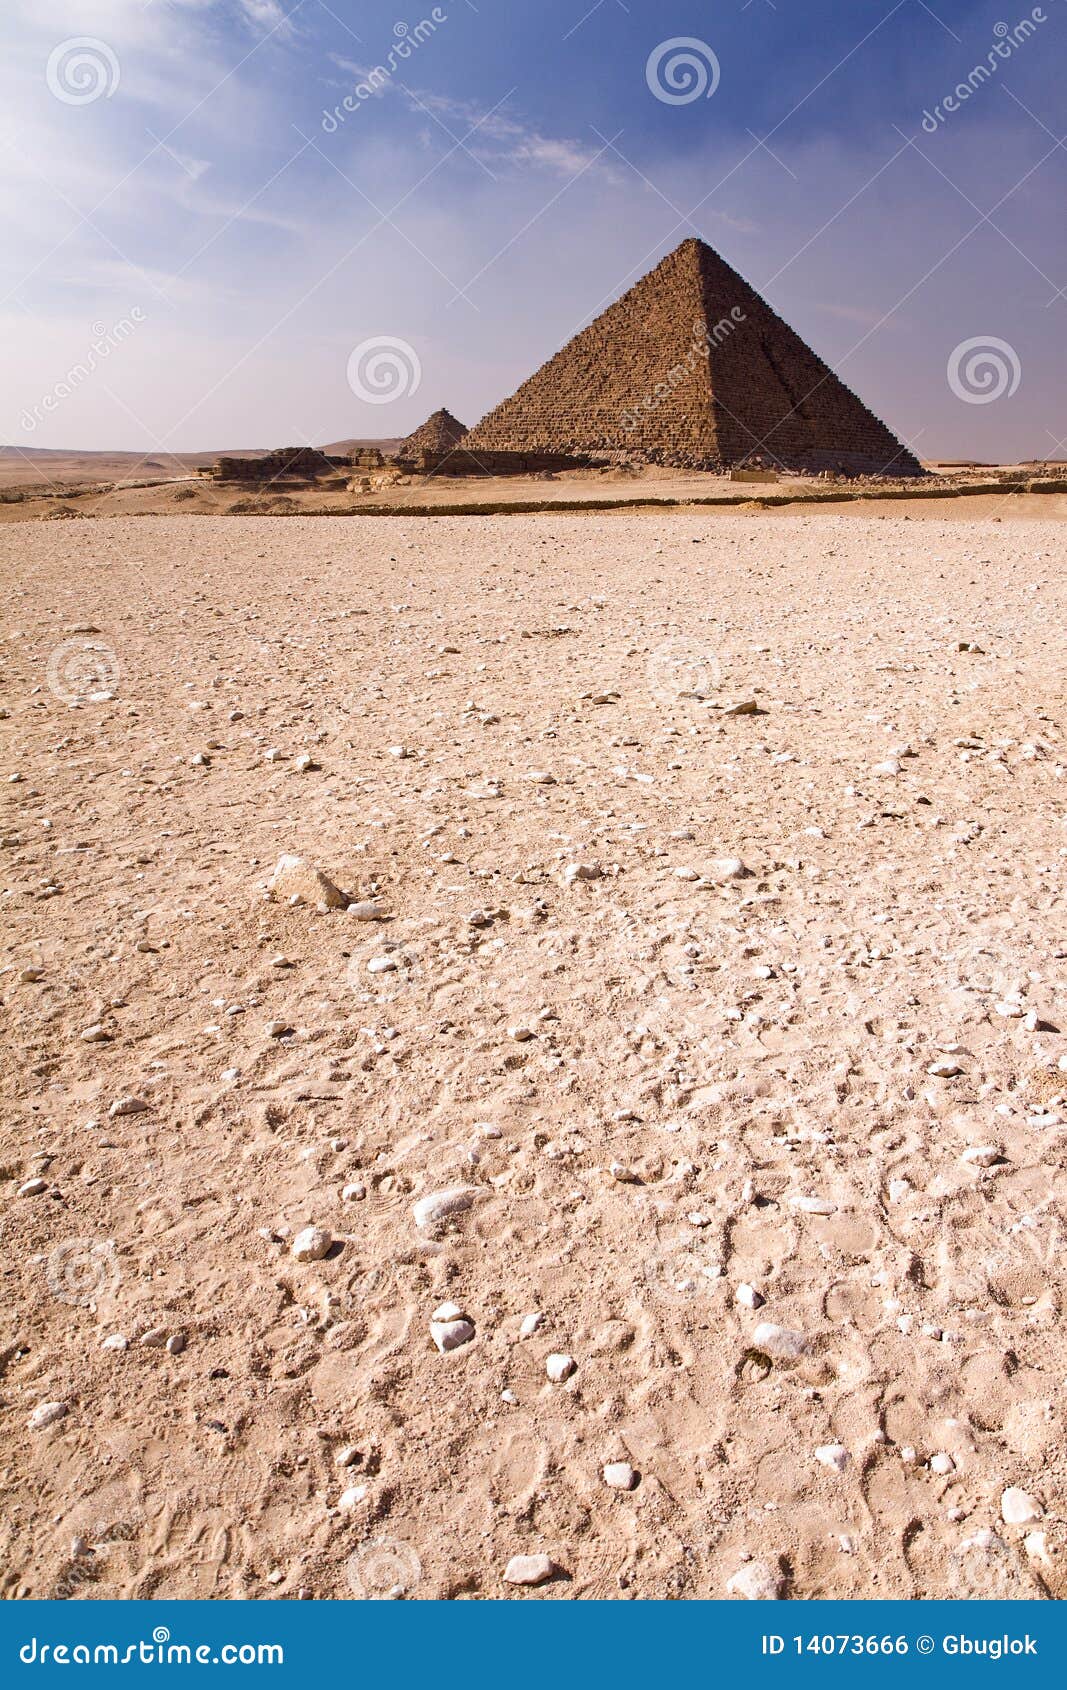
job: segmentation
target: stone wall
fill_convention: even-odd
[[[407,472],[447,476],[489,476],[530,475],[587,467],[590,462],[588,457],[544,451],[513,451],[505,450],[473,451],[460,447],[446,451],[424,451],[411,458],[397,457],[394,461],[396,468]]]
[[[259,458],[220,457],[213,473],[216,479],[224,481],[264,482],[286,478],[312,479],[347,466],[347,459],[332,458],[314,449],[305,447],[280,448]]]

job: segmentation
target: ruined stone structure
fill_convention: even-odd
[[[241,481],[260,482],[287,479],[310,480],[347,466],[347,459],[330,457],[315,449],[307,447],[280,448],[257,458],[221,457],[209,474],[220,481]]]
[[[922,473],[917,460],[740,276],[702,241],[688,239],[569,343],[469,433],[463,444],[473,453],[496,451],[586,454],[713,471],[743,466],[817,473],[914,475]]]
[[[401,443],[397,450],[397,457],[407,460],[417,460],[420,452],[446,453],[458,444],[467,434],[467,428],[445,408],[437,410],[417,429]]]

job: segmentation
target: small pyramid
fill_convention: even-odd
[[[423,451],[436,452],[449,452],[466,437],[468,430],[446,408],[436,410],[417,430],[400,443],[397,456],[410,457]]]
[[[583,330],[470,432],[465,443],[472,449],[610,455],[681,468],[720,471],[747,464],[817,473],[912,475],[923,473],[915,458],[752,288],[704,242],[690,237]]]

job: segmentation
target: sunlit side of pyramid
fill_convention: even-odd
[[[921,473],[918,461],[729,265],[700,240],[689,238],[584,330],[470,432],[463,444],[473,450],[622,455],[645,462],[710,471],[756,465],[807,472],[908,475]]]

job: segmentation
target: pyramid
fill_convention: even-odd
[[[447,409],[441,408],[436,411],[416,430],[400,444],[397,455],[405,458],[415,456],[422,451],[437,452],[449,452],[464,439],[468,431]]]
[[[817,472],[906,475],[922,473],[917,460],[743,279],[705,243],[691,237],[561,349],[511,396],[479,422],[463,442],[473,450],[548,451],[621,457],[685,468],[717,471],[744,465]]]

